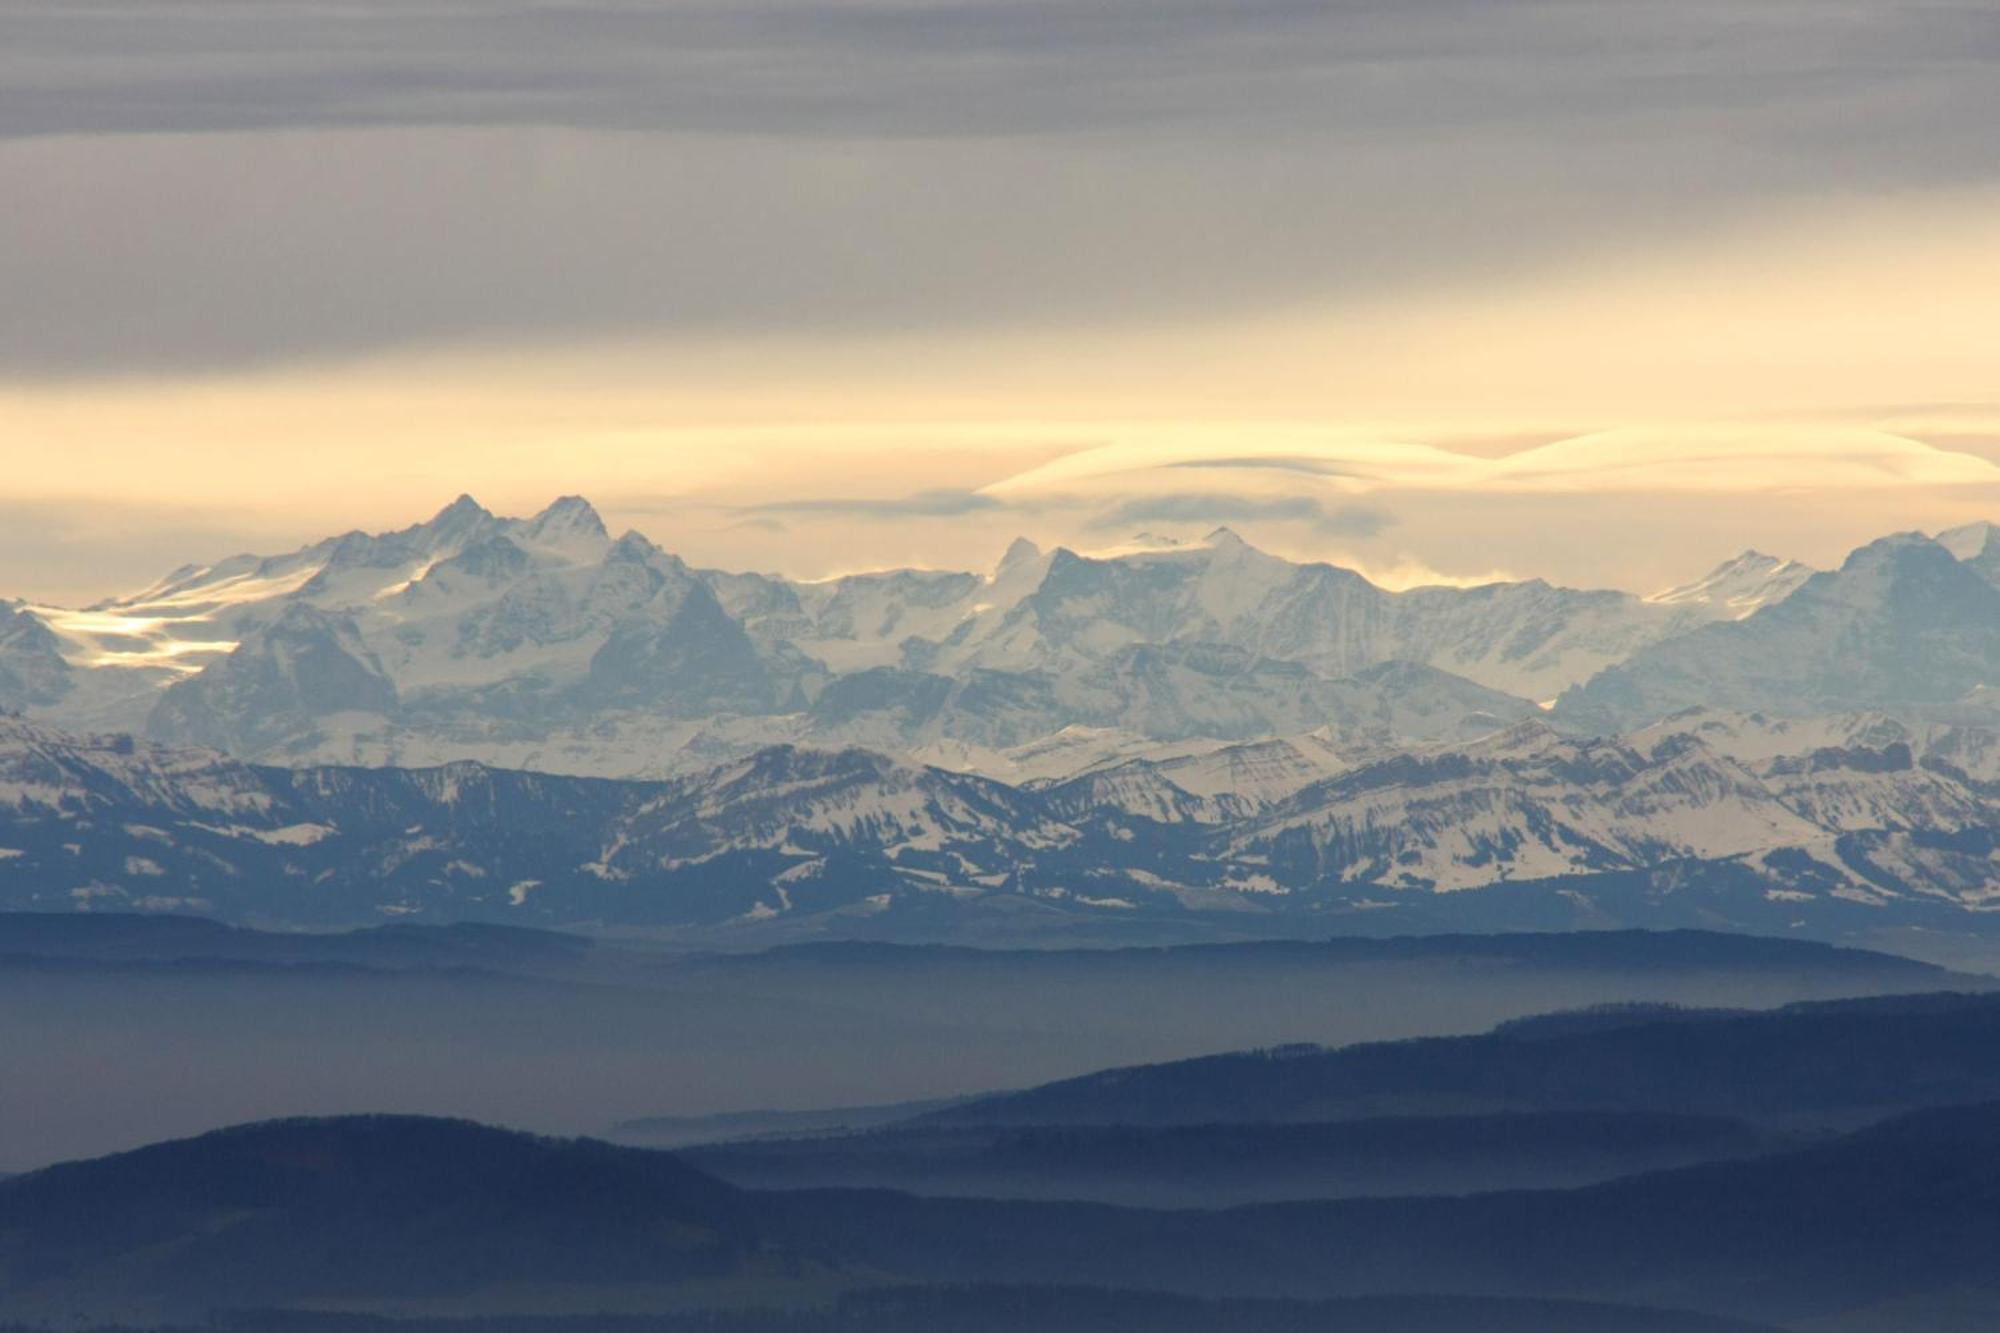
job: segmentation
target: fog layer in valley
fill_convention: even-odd
[[[1977,987],[1982,979],[1815,946],[1691,936],[1515,937],[1514,944],[1346,942],[1051,953],[826,946],[745,957],[663,957],[611,948],[525,948],[484,962],[411,946],[450,932],[368,932],[314,947],[339,959],[278,958],[300,938],[236,933],[224,944],[134,944],[122,951],[15,942],[0,965],[0,1039],[9,1074],[0,1088],[0,1170],[16,1170],[264,1117],[368,1111],[440,1113],[544,1131],[597,1134],[624,1120],[762,1108],[811,1109],[950,1097],[1037,1083],[1112,1066],[1293,1042],[1335,1043],[1480,1030],[1519,1015],[1615,1000],[1764,1008],[1803,998]]]

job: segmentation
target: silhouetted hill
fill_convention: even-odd
[[[1016,950],[857,941],[833,941],[781,946],[757,954],[716,956],[747,967],[799,961],[884,967],[1036,959],[1051,966],[1254,960],[1267,965],[1342,965],[1389,962],[1476,962],[1629,972],[1750,968],[1762,970],[1805,969],[1900,977],[1950,975],[1941,968],[1889,953],[1806,940],[1721,931],[1624,929],[1609,930],[1407,934],[1384,937],[1343,936],[1314,940],[1277,940],[1064,950]]]
[[[548,1140],[464,1122],[387,1116],[267,1122],[48,1169],[0,1183],[0,1265],[8,1309],[55,1313],[66,1309],[201,1314],[218,1305],[278,1304],[319,1295],[373,1297],[460,1294],[500,1283],[658,1283],[738,1273],[755,1250],[750,1222],[736,1191],[666,1155],[583,1141]]]
[[[1638,1172],[1776,1150],[1785,1140],[1730,1119],[1635,1112],[1545,1112],[1461,1117],[1438,1116],[1312,1124],[1101,1125],[1026,1127],[893,1126],[860,1132],[744,1141],[681,1149],[685,1160],[734,1184],[750,1188],[881,1187],[928,1195],[1085,1200],[1147,1206],[1211,1208],[1242,1203],[1381,1195],[1462,1194],[1486,1190],[1574,1186]]]
[[[680,968],[704,972],[834,967],[888,973],[948,966],[966,970],[1024,969],[1038,972],[1211,970],[1239,964],[1292,970],[1391,964],[1530,966],[1550,970],[1632,974],[1728,971],[1820,975],[1931,988],[1974,978],[1895,954],[1806,940],[1699,930],[1604,930],[1598,931],[1459,933],[1074,949],[1000,949],[842,941],[780,946],[752,953],[680,955]],[[281,963],[334,962],[381,968],[466,967],[542,970],[613,960],[632,962],[632,952],[581,933],[507,925],[396,923],[345,931],[262,930],[201,917],[168,913],[0,911],[0,956],[129,962],[207,960]]]
[[[1800,1004],[1766,1014],[1668,1017],[1656,1021],[1585,1023],[1581,1032],[1529,1027],[1478,1036],[1364,1044],[1334,1050],[1289,1047],[1117,1069],[945,1108],[924,1118],[938,1124],[1172,1124],[1209,1122],[1334,1120],[1386,1114],[1450,1114],[1517,1109],[1629,1109],[1839,1123],[1911,1108],[2000,1098],[2000,996],[1938,995]]]
[[[766,1196],[788,1243],[932,1281],[997,1280],[1152,1287],[1206,1294],[1317,1297],[1402,1290],[1633,1301],[1781,1321],[1869,1309],[1929,1294],[1996,1285],[2000,1268],[2000,1103],[1920,1112],[1818,1147],[1758,1160],[1695,1166],[1575,1190],[1263,1205],[1212,1213],[1130,1210],[1099,1205],[930,1199],[876,1192],[826,1191]]]
[[[126,963],[205,960],[280,964],[333,963],[380,968],[477,967],[501,970],[545,969],[578,963],[597,949],[593,941],[584,936],[556,931],[474,923],[443,925],[392,924],[356,930],[324,932],[262,931],[193,916],[165,914],[0,912],[0,956]]]
[[[199,1320],[212,1308],[306,1307],[362,1313],[420,1299],[434,1313],[577,1312],[651,1300],[650,1309],[824,1307],[846,1287],[900,1283],[1121,1288],[1217,1299],[1322,1299],[1400,1295],[1597,1301],[1779,1321],[1862,1310],[1993,1284],[2000,1245],[2000,1104],[1921,1112],[1807,1150],[1644,1175],[1577,1190],[1262,1205],[1221,1211],[1162,1211],[1087,1204],[920,1198],[881,1191],[737,1192],[666,1154],[536,1138],[459,1122],[383,1117],[265,1123],[47,1170],[0,1184],[0,1316],[75,1325],[83,1316]],[[1203,1325],[1169,1302],[1158,1319],[1076,1316],[1095,1297],[1015,1294],[946,1318],[954,1298],[935,1294],[883,1298],[873,1324],[836,1304],[830,1322],[797,1329],[919,1327],[982,1328],[1343,1327],[1336,1319],[1299,1326],[1281,1306]],[[1695,1329],[1699,1322],[1618,1322],[1573,1311],[1494,1310],[1436,1300],[1379,1307],[1437,1319],[1432,1324],[1373,1323],[1351,1306],[1357,1328]],[[744,1333],[789,1327],[744,1317]]]
[[[194,1328],[93,1328],[86,1333],[1782,1333],[1771,1326],[1714,1316],[1595,1303],[1456,1297],[1370,1297],[1331,1301],[1206,1300],[1165,1293],[1095,1289],[977,1285],[941,1287],[894,1286],[848,1292],[823,1305],[780,1310],[708,1310],[661,1315],[521,1316],[406,1318],[265,1309],[225,1315]],[[26,1325],[0,1325],[0,1333],[45,1333]]]
[[[1454,1297],[1370,1297],[1336,1301],[1206,1300],[1156,1292],[980,1285],[939,1287],[890,1287],[847,1293],[825,1307],[782,1311],[705,1312],[657,1317],[561,1319],[385,1320],[319,1315],[260,1313],[248,1321],[224,1321],[221,1333],[1776,1333],[1767,1327],[1719,1317],[1590,1303]]]

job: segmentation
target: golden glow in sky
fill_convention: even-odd
[[[1755,543],[1821,562],[1874,533],[1904,524],[1941,526],[2000,511],[2000,411],[1984,405],[2000,293],[2000,203],[1982,196],[1927,221],[1924,247],[1901,245],[1910,214],[1878,205],[1839,225],[1713,238],[1709,252],[1671,251],[1640,267],[1585,263],[1528,281],[1413,296],[1403,302],[1160,325],[892,338],[627,339],[582,345],[448,348],[264,370],[22,382],[0,390],[0,434],[11,442],[4,498],[66,516],[79,532],[155,524],[283,544],[354,526],[398,526],[466,489],[498,508],[528,511],[574,490],[692,559],[813,575],[867,563],[987,564],[1015,531],[1090,546],[1129,536],[1107,524],[1123,502],[1163,494],[1237,498],[1136,524],[1187,533],[1225,520],[1278,550],[1341,557],[1406,579],[1510,572],[1645,586],[1690,572],[1689,564]],[[1619,547],[1567,561],[1544,540],[1468,516],[1483,497],[1497,518],[1563,513],[1568,495],[1581,538],[1609,511],[1623,514]],[[46,595],[108,592],[158,572],[135,562],[118,570],[14,573],[17,587]],[[1283,496],[1323,497],[1328,511],[1366,495],[1384,516],[1377,531],[1285,517]]]
[[[1073,6],[917,0],[852,29],[795,3],[606,8],[607,24],[547,23],[541,6],[440,0],[415,27],[402,6],[281,1],[186,14],[109,0],[84,17],[52,10],[0,54],[0,171],[14,206],[0,212],[0,594],[79,602],[148,582],[170,564],[414,521],[464,490],[510,513],[574,492],[696,562],[814,575],[898,563],[986,567],[1014,534],[1090,547],[1229,525],[1276,551],[1344,560],[1394,582],[1511,573],[1650,590],[1752,545],[1821,564],[1879,532],[2000,515],[2000,159],[1990,133],[2000,102],[1980,15],[1866,1],[1739,4],[1235,7],[1207,0],[1082,0]],[[298,79],[270,79],[270,50],[283,49]]]

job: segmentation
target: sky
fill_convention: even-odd
[[[2000,4],[1853,0],[271,0],[0,0],[0,594],[78,603],[141,584],[179,563],[414,521],[463,491],[513,513],[573,491],[696,562],[817,576],[893,564],[989,567],[1014,534],[1091,549],[1228,525],[1281,554],[1342,560],[1390,584],[1527,576],[1653,591],[1752,545],[1823,565],[1871,535],[2000,515]]]

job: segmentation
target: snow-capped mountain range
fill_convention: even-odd
[[[1196,546],[1159,545],[1102,559],[1018,541],[990,574],[903,569],[816,582],[696,569],[634,532],[613,539],[587,501],[569,496],[529,519],[499,518],[464,496],[426,522],[389,534],[348,533],[287,554],[180,568],[148,589],[80,610],[0,602],[0,706],[83,731],[126,731],[275,762],[425,765],[461,759],[592,776],[670,776],[778,743],[867,747],[1005,779],[1047,775],[1029,757],[1083,728],[1111,751],[1137,755],[1163,743],[1228,742],[1317,731],[1345,749],[1471,738],[1553,709],[1569,729],[1612,731],[1703,702],[1765,712],[1948,703],[1987,683],[2000,633],[1988,532],[1888,538],[1826,573],[1751,552],[1689,585],[1647,598],[1528,582],[1388,591],[1339,566],[1283,561],[1221,529]]]
[[[633,532],[614,539],[586,501],[570,497],[527,519],[499,518],[465,497],[415,527],[177,570],[149,589],[81,610],[0,603],[0,833],[0,906],[175,909],[298,925],[413,915],[718,930],[956,931],[961,921],[1234,915],[1248,925],[1443,911],[1460,918],[1732,921],[1812,927],[1856,912],[1975,921],[2000,893],[2000,544],[1988,526],[1885,537],[1821,572],[1753,551],[1686,586],[1646,598],[1530,582],[1389,592],[1338,566],[1285,562],[1222,530],[1196,545],[1149,544],[1104,558],[1017,542],[990,574],[902,570],[816,582],[696,569]]]
[[[1532,720],[1482,738],[1344,760],[1316,738],[1260,742],[1104,764],[1070,777],[1013,784],[861,751],[776,746],[693,775],[660,781],[585,779],[458,763],[430,769],[268,766],[127,737],[79,738],[22,718],[0,720],[0,910],[180,910],[262,925],[317,926],[402,918],[660,929],[716,939],[832,934],[957,938],[1089,930],[1115,938],[1194,923],[1234,934],[1321,932],[1349,923],[1709,923],[1841,934],[1877,925],[1965,926],[2000,901],[2000,725],[1906,725],[1879,713],[1796,722],[1699,711],[1616,739],[1576,739]]]

